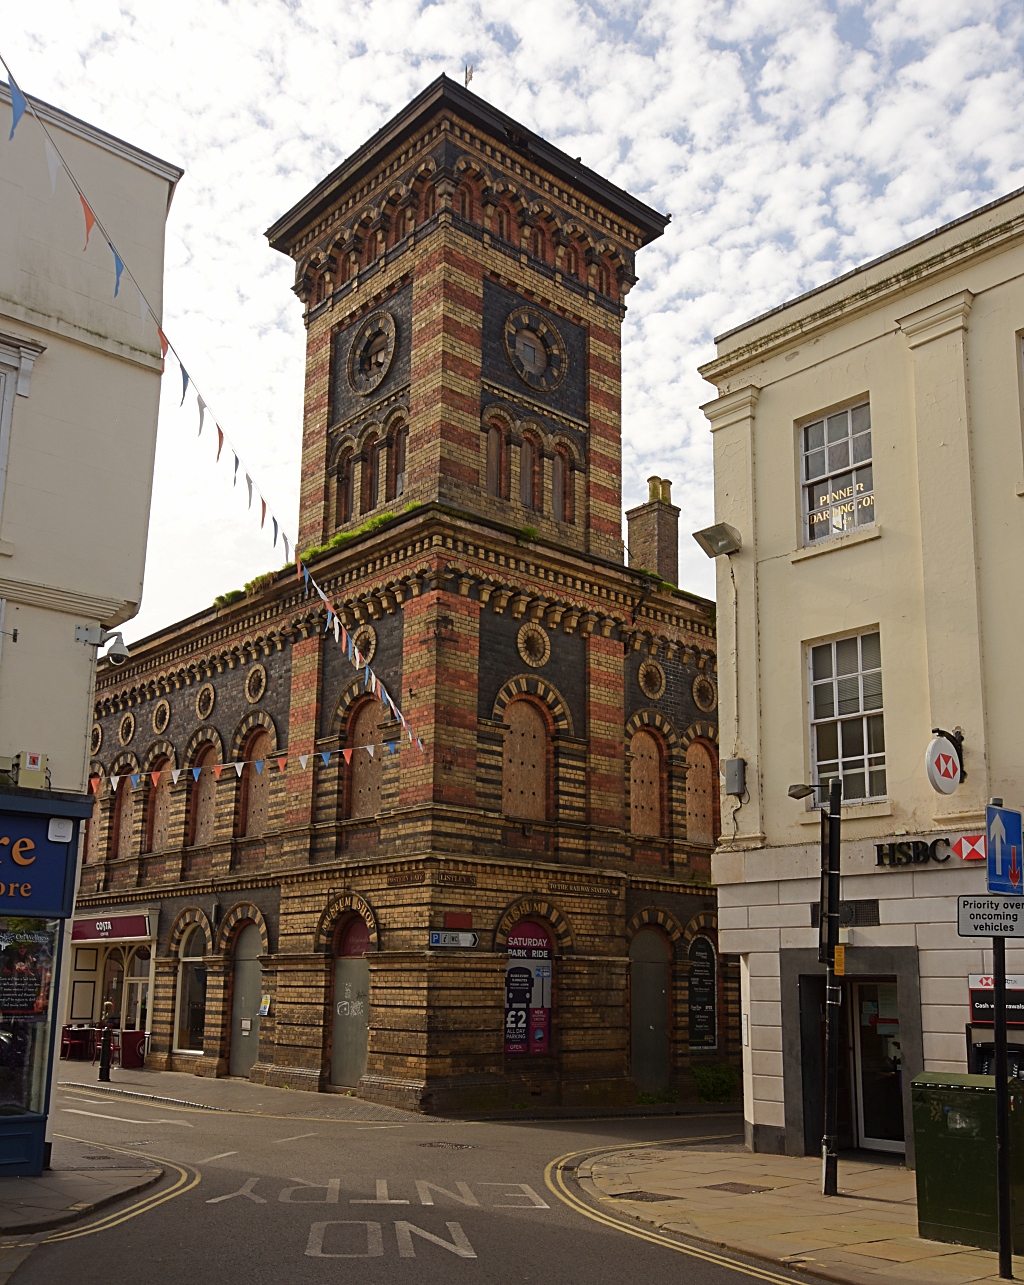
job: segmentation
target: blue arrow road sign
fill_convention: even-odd
[[[987,836],[987,856],[988,892],[1009,895],[1024,895],[1024,845],[1022,841],[1022,812],[1004,808],[989,806],[986,810]]]

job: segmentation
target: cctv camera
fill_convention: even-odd
[[[119,666],[124,664],[130,659],[130,653],[123,640],[121,632],[116,632],[111,635],[113,641],[106,654],[106,658],[112,665]]]

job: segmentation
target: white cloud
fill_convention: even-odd
[[[0,0],[0,47],[25,89],[186,168],[168,223],[165,321],[192,374],[290,530],[296,529],[304,344],[300,306],[291,293],[292,264],[268,249],[262,230],[435,76],[475,63],[473,90],[674,218],[665,237],[640,255],[624,333],[624,501],[642,501],[650,472],[673,476],[682,516],[681,582],[711,594],[711,567],[686,534],[712,517],[710,438],[698,405],[714,394],[695,372],[713,353],[711,336],[1024,182],[1024,21],[1019,6],[994,0],[659,0],[612,5],[580,0],[528,0],[500,11],[472,0],[227,0],[182,0],[160,7],[134,0],[39,0],[31,7]],[[229,468],[212,468],[206,437],[196,442],[194,409],[179,412],[173,377],[164,382],[144,605],[130,631],[135,637],[191,613],[279,560],[245,513],[243,486],[232,493]]]

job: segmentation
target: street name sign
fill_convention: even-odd
[[[1024,898],[987,895],[959,895],[958,900],[958,935],[971,938],[1018,937],[1024,938]]]
[[[988,806],[986,810],[987,854],[987,885],[989,892],[1013,896],[1024,894],[1021,877],[1024,870],[1024,856],[1022,840],[1022,816],[1020,811],[1000,807]]]
[[[478,945],[479,937],[476,932],[456,931],[447,931],[431,930],[429,934],[429,946],[433,948],[437,947],[460,948],[474,948]]]

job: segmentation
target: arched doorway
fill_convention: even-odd
[[[670,1035],[670,947],[662,934],[653,928],[641,928],[630,943],[631,1060],[632,1074],[639,1092],[660,1093],[669,1088],[671,1073]]]
[[[368,926],[360,916],[342,927],[334,962],[332,1041],[330,1082],[335,1086],[356,1087],[367,1066],[369,972],[366,954],[370,944]]]
[[[249,922],[239,933],[235,943],[233,979],[229,1074],[233,1076],[247,1077],[257,1058],[259,1042],[259,1013],[262,985],[262,972],[258,957],[262,952],[262,941],[259,929],[255,923]]]
[[[512,927],[507,939],[508,962],[506,966],[505,1031],[505,1054],[512,1056],[549,1054],[550,1050],[552,995],[552,940],[546,928],[536,922],[524,920]]]

